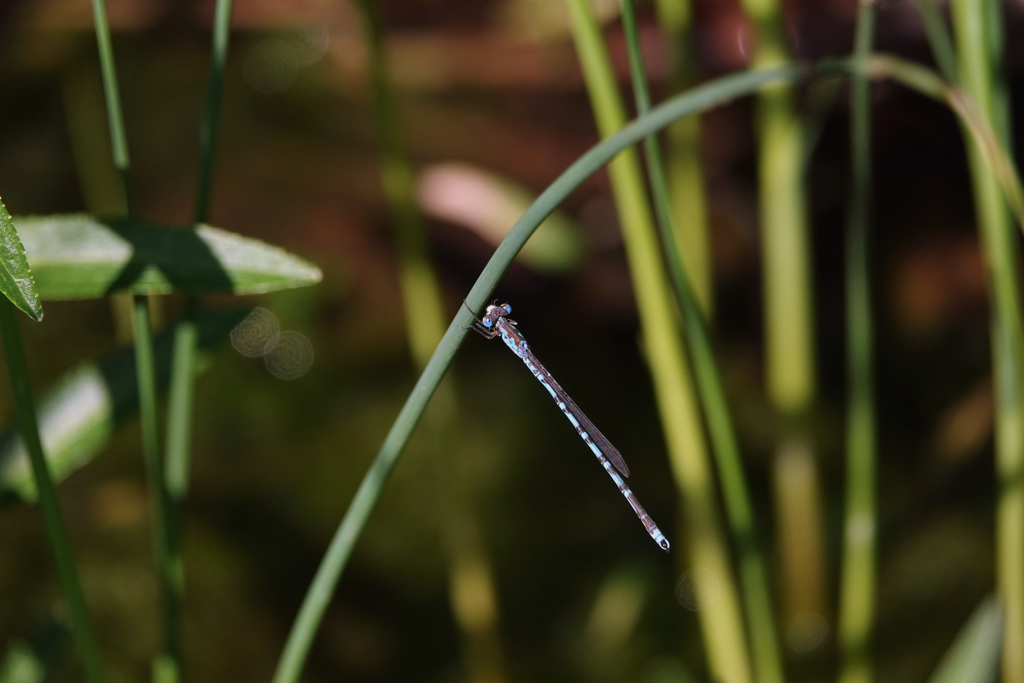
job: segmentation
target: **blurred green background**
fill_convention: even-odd
[[[269,680],[296,611],[335,527],[417,376],[406,342],[393,233],[380,182],[363,35],[350,3],[317,1],[235,4],[209,223],[281,246],[316,263],[325,273],[319,286],[250,300],[311,341],[316,357],[306,374],[284,382],[225,342],[198,383],[191,495],[185,513],[185,660],[191,681]],[[666,556],[655,547],[537,383],[502,345],[471,337],[445,381],[455,393],[459,420],[455,433],[420,428],[396,470],[339,585],[306,668],[304,681],[480,681],[480,670],[514,681],[668,681],[703,675],[703,657],[683,544]],[[961,138],[949,112],[889,83],[875,87],[876,271],[880,437],[880,555],[878,681],[920,681],[932,670],[971,610],[993,588],[991,413],[987,301]],[[429,226],[432,251],[451,316],[501,236],[493,231],[497,203],[540,190],[598,139],[560,3],[525,0],[390,0],[382,3],[390,68]],[[606,177],[601,173],[572,196],[551,240],[511,268],[499,289],[543,363],[626,456],[637,495],[675,544],[682,525],[672,487]],[[0,5],[0,193],[13,214],[118,211],[90,7],[86,2],[44,0]],[[132,162],[136,212],[149,221],[188,223],[195,203],[199,121],[208,73],[212,2],[109,3]],[[759,245],[751,102],[740,101],[704,117],[703,148],[715,263],[715,340],[759,513],[761,543],[773,555],[768,458],[778,427],[764,398]],[[111,681],[142,681],[159,641],[159,595],[152,559],[138,427],[132,424],[95,460],[60,485],[61,501]],[[845,94],[832,107],[810,111],[821,132],[809,168],[821,388],[816,430],[825,490],[832,606],[841,529],[844,375],[842,254],[848,160]],[[49,642],[62,605],[36,507],[17,504],[0,509],[0,646],[16,639]],[[47,303],[45,322],[22,324],[37,393],[82,359],[99,357],[119,343],[110,302]],[[462,515],[471,515],[498,597],[490,637],[459,626],[453,614],[449,552]],[[697,72],[704,79],[745,67],[747,29],[733,4],[696,2]],[[789,4],[791,43],[804,60],[850,52],[853,3],[804,0]],[[781,627],[793,680],[823,680],[835,668],[833,609]],[[880,15],[878,49],[927,61],[923,31],[909,3],[897,3]],[[664,94],[667,50],[647,4],[639,3],[648,69],[657,97]],[[618,25],[606,34],[621,74],[627,69]],[[1009,42],[1010,82],[1019,81],[1020,47]],[[172,296],[160,305],[163,321],[172,320],[182,302]],[[0,382],[4,422],[14,417],[8,385]],[[76,668],[66,662],[53,680],[76,680]],[[1021,27],[1021,12],[1010,7],[1007,35]]]

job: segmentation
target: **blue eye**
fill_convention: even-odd
[[[493,325],[493,321],[489,318],[484,318],[482,321],[483,325],[488,328],[492,326]]]
[[[506,303],[503,307],[507,315],[511,313],[511,307],[510,305]]]

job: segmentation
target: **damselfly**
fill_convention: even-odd
[[[585,415],[533,354],[528,343],[516,326],[516,322],[510,319],[511,307],[506,303],[501,305],[493,304],[488,306],[482,318],[476,320],[473,328],[489,340],[499,335],[506,345],[519,357],[548,392],[594,454],[628,502],[650,535],[661,548],[668,551],[670,543],[641,505],[625,481],[629,474],[629,470],[620,453]]]

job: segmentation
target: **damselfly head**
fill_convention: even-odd
[[[484,324],[489,327],[499,318],[509,315],[511,311],[511,306],[506,303],[500,305],[495,303],[487,306],[483,318]]]

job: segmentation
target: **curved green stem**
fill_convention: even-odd
[[[300,609],[274,676],[273,683],[289,683],[297,681],[317,628],[340,576],[390,473],[473,321],[473,316],[465,307],[461,307],[411,392],[370,467],[332,540]],[[512,260],[539,225],[570,193],[624,149],[636,144],[678,118],[723,104],[733,99],[755,92],[766,84],[778,81],[797,82],[806,76],[809,70],[796,66],[786,66],[769,70],[744,72],[715,81],[668,101],[593,147],[557,178],[535,201],[517,222],[492,256],[466,298],[468,308],[480,311]]]
[[[635,145],[679,118],[718,106],[777,82],[795,83],[815,75],[823,77],[846,76],[853,72],[888,76],[927,95],[943,98],[945,91],[941,79],[929,70],[892,57],[876,58],[863,67],[846,60],[830,60],[819,65],[817,70],[795,65],[743,72],[724,77],[666,101],[591,148],[545,190],[516,223],[496,250],[466,297],[467,305],[474,310],[481,310],[512,260],[539,225],[572,192],[625,148]],[[297,680],[321,618],[356,542],[391,472],[431,397],[445,374],[473,319],[472,313],[461,307],[416,383],[373,461],[331,542],[297,616],[275,674],[274,683],[289,683]]]

